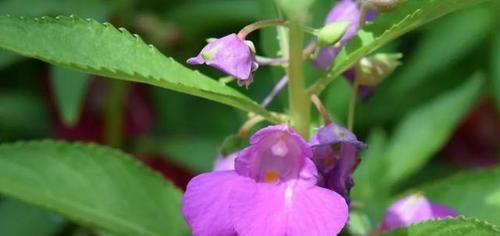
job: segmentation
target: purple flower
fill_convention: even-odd
[[[204,47],[198,56],[187,59],[188,64],[198,65],[199,64],[206,64],[222,71],[236,78],[239,85],[248,85],[252,82],[253,78],[252,74],[258,67],[255,57],[254,51],[251,46],[251,42],[248,43],[241,39],[235,34],[233,33],[222,38],[211,41]]]
[[[219,171],[202,174],[192,179],[188,185],[183,200],[182,208],[184,216],[194,235],[230,235],[253,236],[267,235],[271,236],[336,235],[341,231],[347,220],[348,214],[348,208],[344,199],[333,191],[316,186],[317,172],[315,167],[311,160],[312,152],[305,140],[290,128],[281,125],[264,128],[252,136],[250,140],[250,146],[240,151],[236,160],[234,171]]]
[[[356,136],[348,130],[335,124],[331,124],[319,129],[310,142],[313,152],[313,160],[323,178],[319,184],[340,194],[349,202],[349,193],[353,185],[352,174],[360,161],[358,155],[359,149],[364,148],[365,144],[357,140]]]
[[[375,86],[363,85],[359,85],[358,92],[358,96],[364,101],[368,100],[373,94],[375,90]],[[355,80],[356,73],[355,69],[349,69],[343,74],[344,76],[351,84],[354,83],[354,78]]]
[[[382,221],[380,228],[383,231],[389,231],[400,227],[404,227],[427,220],[449,217],[454,217],[459,216],[457,212],[451,209],[441,205],[430,202],[426,197],[420,194],[415,194],[398,200],[389,207]]]
[[[353,0],[341,0],[336,4],[328,14],[325,20],[325,25],[330,23],[335,22],[345,21],[350,23],[349,27],[337,46],[329,47],[320,49],[319,53],[317,57],[313,62],[315,66],[322,70],[327,70],[340,50],[357,32],[359,28],[359,22],[360,10],[359,6],[357,2]]]
[[[330,11],[327,16],[324,23],[326,25],[333,22],[343,22],[341,21],[349,22],[350,24],[346,32],[340,41],[334,47],[321,48],[316,59],[311,62],[319,69],[323,70],[327,70],[333,62],[335,58],[342,48],[348,43],[350,39],[356,35],[359,29],[360,21],[360,5],[354,0],[340,0]],[[366,20],[373,20],[376,14],[370,10],[366,15]]]

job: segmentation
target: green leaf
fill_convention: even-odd
[[[2,69],[22,59],[22,57],[18,55],[7,51],[1,50],[0,51],[0,69]]]
[[[494,224],[500,227],[500,166],[489,170],[471,171],[462,173],[424,185],[416,189],[423,192],[433,201],[453,208],[461,214],[485,220]]]
[[[93,228],[101,229],[118,235],[147,236],[179,235],[187,231],[180,213],[181,192],[157,174],[149,170],[126,154],[119,151],[97,145],[47,141],[38,141],[23,143],[5,144],[0,146],[0,193],[56,212],[80,224]]]
[[[476,100],[480,93],[483,80],[483,75],[477,74],[466,83],[458,88],[440,96],[436,99],[414,110],[405,117],[397,127],[389,145],[383,157],[386,168],[384,176],[387,186],[391,186],[395,183],[413,174],[421,168],[446,142],[456,126],[467,112]]]
[[[31,16],[33,17],[50,14],[76,14],[84,17],[88,17],[101,20],[105,20],[108,16],[112,9],[110,4],[114,1],[106,0],[4,0],[0,2],[0,15],[8,14],[21,16]]]
[[[487,0],[421,0],[419,1],[405,1],[397,10],[387,13],[383,13],[377,17],[374,23],[368,25],[356,35],[339,54],[327,76],[319,80],[309,88],[309,93],[320,94],[330,82],[352,66],[363,57],[379,48],[385,44],[408,32],[437,18],[449,13]]]
[[[63,219],[56,215],[40,208],[33,206],[11,199],[6,199],[0,202],[0,235],[5,236],[31,236],[35,235],[40,236],[52,236],[61,231],[65,223]]]
[[[455,236],[459,235],[464,236],[468,235],[473,236],[496,236],[500,234],[500,232],[498,228],[486,222],[475,219],[463,217],[456,218],[451,218],[438,220],[428,221],[413,225],[406,228],[397,229],[388,233],[384,233],[380,236]]]
[[[494,23],[494,13],[489,5],[486,4],[455,13],[441,19],[432,24],[418,41],[418,45],[415,47],[413,55],[407,60],[401,68],[399,74],[390,88],[393,93],[406,94],[416,88],[419,84],[423,84],[429,81],[434,73],[450,66],[456,64],[457,60],[464,58],[468,53],[484,42]]]
[[[226,104],[250,112],[254,112],[274,122],[279,121],[274,116],[249,98],[234,89],[217,82],[202,74],[188,69],[172,59],[166,57],[151,45],[147,45],[137,36],[131,34],[124,29],[118,30],[110,24],[101,24],[90,19],[85,20],[75,16],[65,17],[20,18],[7,16],[2,16],[0,20],[0,47],[30,57],[37,58],[52,64],[78,70],[82,72],[118,79],[139,82],[157,86],[201,97]]]
[[[83,73],[59,67],[52,67],[52,86],[55,99],[59,114],[65,124],[70,126],[75,124],[78,122],[83,103],[85,97],[85,93],[87,90],[89,79],[88,75]]]

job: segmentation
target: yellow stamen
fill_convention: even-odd
[[[273,170],[265,172],[264,179],[264,181],[269,183],[274,182],[277,180],[278,180],[279,174],[277,171],[274,171]]]

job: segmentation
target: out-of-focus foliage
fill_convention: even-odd
[[[393,231],[387,233],[381,234],[384,236],[411,236],[424,235],[435,236],[458,235],[467,235],[490,236],[496,235],[500,234],[500,232],[498,228],[485,222],[480,221],[475,219],[467,218],[463,218],[461,217],[456,219],[446,219],[433,221],[429,221],[411,226],[407,228],[401,229],[397,229]]]

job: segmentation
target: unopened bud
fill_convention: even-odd
[[[363,3],[364,6],[369,9],[375,11],[379,12],[383,12],[390,11],[395,9],[399,6],[402,1],[403,0],[364,0]]]
[[[317,34],[318,40],[318,46],[320,47],[324,47],[331,46],[335,44],[342,39],[350,24],[350,23],[346,21],[342,21],[340,22],[336,22],[328,24],[319,30]]]
[[[386,78],[401,64],[400,60],[402,57],[402,53],[387,54],[383,53],[379,53],[371,57],[361,59],[356,71],[357,80],[360,85],[371,86],[375,86]]]

